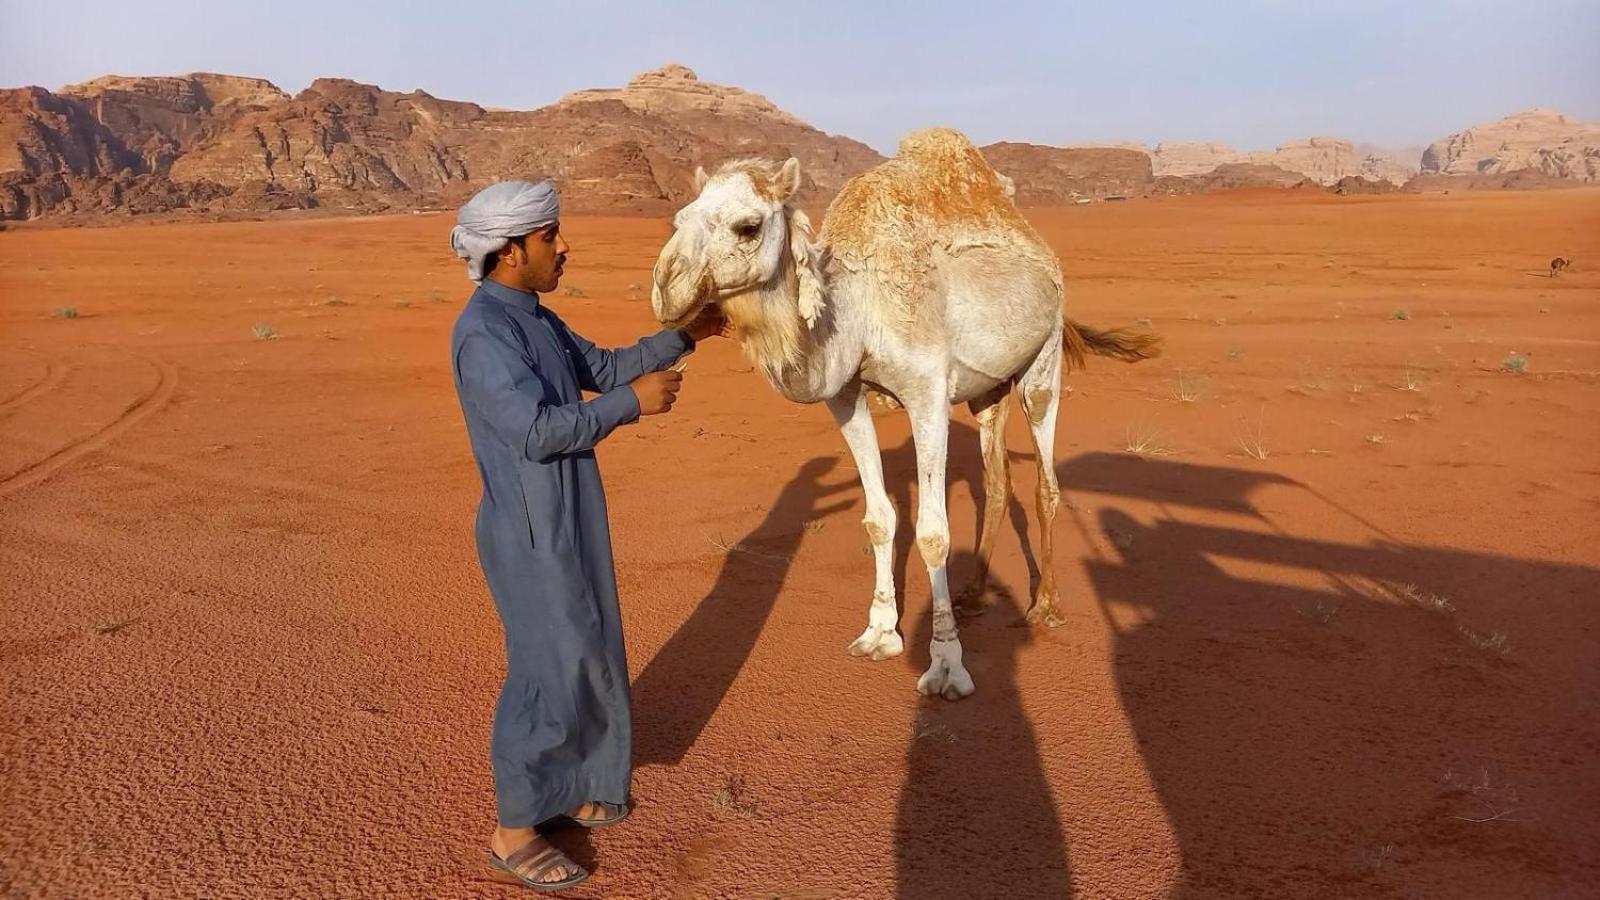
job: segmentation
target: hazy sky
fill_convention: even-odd
[[[1058,144],[1099,141],[1219,140],[1252,150],[1315,134],[1394,146],[1424,144],[1468,126],[1533,106],[1547,106],[1590,120],[1600,120],[1600,3],[1595,0],[1464,0],[1188,2],[788,2],[607,2],[603,0],[402,3],[398,2],[84,2],[0,0],[0,86],[38,84],[51,88],[105,74],[179,74],[197,70],[260,76],[294,93],[319,76],[344,76],[402,91],[421,88],[437,96],[511,108],[534,108],[583,87],[619,86],[635,73],[670,61],[689,65],[701,78],[751,89],[826,131],[847,134],[888,152],[907,130],[938,124],[960,128],[980,143],[1006,139]]]

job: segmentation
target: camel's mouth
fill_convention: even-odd
[[[716,301],[701,300],[689,306],[677,317],[669,321],[663,321],[663,326],[670,330],[682,331],[688,328],[704,315],[708,313],[714,314],[721,311]]]

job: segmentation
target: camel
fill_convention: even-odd
[[[868,391],[892,398],[910,416],[918,470],[916,543],[931,579],[933,608],[932,662],[917,684],[920,693],[956,701],[975,690],[965,666],[945,567],[950,545],[945,496],[951,405],[965,402],[979,423],[986,497],[975,578],[960,597],[963,611],[978,612],[995,539],[1010,500],[1010,478],[1004,436],[1011,393],[1016,392],[1029,422],[1038,465],[1037,505],[1041,578],[1026,617],[1031,624],[1061,625],[1053,563],[1052,526],[1060,495],[1054,468],[1054,444],[1064,362],[1081,367],[1088,352],[1134,361],[1158,354],[1158,336],[1086,327],[1063,317],[1063,277],[1055,255],[1015,208],[1011,181],[992,170],[972,143],[956,130],[930,129],[905,136],[894,158],[850,180],[829,207],[815,240],[807,216],[792,203],[802,181],[799,161],[739,160],[695,175],[697,198],[681,208],[653,270],[652,306],[658,321],[670,328],[683,328],[711,305],[719,307],[752,363],[781,395],[797,403],[825,403],[856,462],[866,499],[865,527],[873,549],[876,581],[865,630],[848,648],[852,655],[881,661],[902,653],[891,556],[897,514],[886,492]]]

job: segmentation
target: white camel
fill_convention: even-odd
[[[894,397],[910,416],[918,469],[917,546],[930,574],[933,601],[932,664],[917,682],[920,693],[956,700],[975,689],[964,665],[945,568],[950,544],[946,508],[946,452],[952,403],[966,402],[980,423],[986,500],[978,551],[979,568],[961,603],[975,605],[982,595],[994,540],[1010,500],[1010,482],[1004,437],[1009,395],[1015,387],[1029,421],[1037,456],[1041,577],[1027,617],[1031,623],[1060,624],[1050,535],[1059,499],[1053,450],[1064,358],[1081,367],[1086,351],[1132,361],[1157,355],[1160,340],[1153,335],[1089,329],[1063,318],[1063,279],[1056,256],[1016,210],[1011,182],[991,169],[972,143],[954,130],[932,129],[905,136],[895,158],[849,181],[830,206],[815,242],[805,213],[789,205],[801,183],[800,163],[747,160],[724,165],[712,176],[696,171],[698,197],[679,211],[654,269],[652,299],[655,316],[668,327],[682,327],[715,303],[736,329],[742,348],[780,394],[798,403],[826,402],[857,464],[866,499],[865,525],[875,553],[876,582],[866,630],[848,649],[853,655],[883,660],[902,653],[891,558],[897,515],[884,487],[880,453],[865,388]]]

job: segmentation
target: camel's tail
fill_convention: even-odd
[[[1065,324],[1063,345],[1069,367],[1082,368],[1085,364],[1087,354],[1113,357],[1128,362],[1134,362],[1159,356],[1162,348],[1162,339],[1160,335],[1148,332],[1137,332],[1126,328],[1106,330],[1098,330],[1067,319]]]

